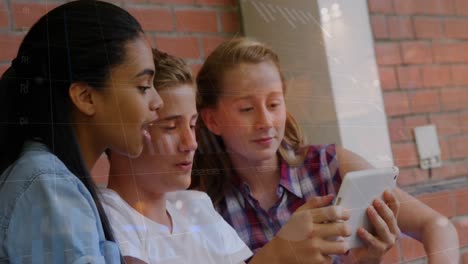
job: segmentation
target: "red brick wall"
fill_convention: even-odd
[[[153,45],[165,51],[182,57],[188,61],[195,71],[199,68],[205,57],[220,43],[236,34],[240,31],[239,10],[236,0],[144,0],[118,1],[109,1],[121,6],[130,12],[140,21],[151,40]],[[10,62],[15,56],[20,42],[30,26],[47,11],[65,1],[16,1],[0,0],[0,75],[9,66]]]
[[[380,77],[395,163],[401,170],[399,181],[400,186],[417,190],[422,184],[433,183],[443,186],[451,179],[464,178],[468,175],[468,0],[368,0],[371,26],[375,43],[375,51]],[[433,208],[450,218],[456,225],[459,231],[461,247],[468,246],[468,221],[464,219],[468,214],[468,188],[456,188],[448,191],[428,193],[417,197]],[[442,153],[443,167],[429,171],[418,168],[419,161],[412,128],[431,123],[436,126]],[[425,256],[422,247],[410,239],[405,239],[392,251],[393,255],[387,259],[387,263],[416,259]],[[468,264],[468,256],[464,255],[462,259]]]

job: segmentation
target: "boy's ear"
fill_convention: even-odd
[[[96,111],[96,107],[95,100],[93,100],[93,95],[94,89],[85,83],[77,82],[79,83],[71,83],[69,90],[69,95],[71,100],[77,109],[82,113],[88,116],[94,115]]]
[[[210,108],[205,108],[201,110],[200,114],[203,121],[207,128],[213,133],[218,136],[220,136],[221,132],[220,122],[217,119],[217,117],[214,109]]]

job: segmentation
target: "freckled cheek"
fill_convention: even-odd
[[[280,116],[274,120],[274,126],[279,130],[284,130],[286,125],[286,115],[282,115]]]

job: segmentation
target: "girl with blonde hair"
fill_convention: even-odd
[[[431,264],[455,261],[458,257],[457,234],[452,224],[445,218],[400,189],[384,192],[383,199],[376,199],[366,212],[376,232],[359,228],[358,235],[364,243],[363,247],[354,249],[347,254],[349,247],[343,240],[334,238],[349,236],[350,232],[346,222],[350,214],[341,207],[330,205],[342,181],[341,176],[351,171],[369,168],[369,164],[355,153],[332,145],[307,145],[304,141],[302,132],[291,114],[287,112],[284,99],[286,87],[277,55],[264,44],[245,38],[238,38],[223,43],[210,54],[201,69],[197,78],[199,92],[197,105],[201,118],[197,128],[198,149],[195,156],[193,176],[193,187],[207,192],[214,202],[216,209],[255,253],[251,263],[327,263],[335,261],[358,263],[379,263],[384,255],[394,244],[400,234],[400,230],[423,242]],[[420,217],[416,220],[412,218],[415,214]]]

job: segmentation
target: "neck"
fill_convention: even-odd
[[[94,142],[93,137],[89,130],[86,129],[86,124],[83,126],[79,125],[75,125],[74,128],[76,136],[77,141],[80,149],[81,154],[89,172],[94,165],[97,160],[106,148],[97,142]],[[80,120],[76,122],[80,125]]]
[[[259,194],[272,193],[270,192],[276,193],[276,189],[280,179],[280,172],[278,162],[278,156],[274,155],[271,159],[261,161],[253,162],[246,159],[242,157],[232,155],[230,158],[236,173],[242,180],[248,184],[253,194]]]
[[[165,193],[156,193],[146,189],[139,184],[134,172],[131,159],[120,155],[116,153],[112,153],[111,157],[108,187],[116,192],[133,208],[146,217],[156,222],[167,226],[171,229],[171,221],[166,209],[166,204]]]

